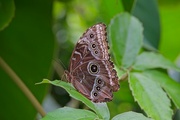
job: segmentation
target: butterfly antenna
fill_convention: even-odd
[[[65,75],[64,72],[64,68],[67,68],[65,66],[60,59],[54,59],[53,61],[53,65],[54,69],[60,78],[61,80],[66,81]]]

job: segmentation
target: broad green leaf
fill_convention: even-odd
[[[151,120],[151,119],[144,116],[143,114],[130,111],[131,112],[126,112],[115,116],[115,117],[112,118],[112,120]]]
[[[133,15],[139,19],[142,23],[144,28],[143,34],[144,32],[144,41],[143,43],[145,48],[152,50],[157,49],[159,45],[160,35],[160,23],[159,12],[158,7],[157,0],[151,0],[147,2],[148,1],[142,0],[136,0],[136,1],[131,12],[132,12],[132,16]]]
[[[180,68],[179,68],[173,63],[164,57],[160,54],[152,52],[144,52],[137,57],[134,65],[133,68],[137,70],[144,70],[149,69],[160,68],[169,69],[173,69],[177,71],[180,71]]]
[[[96,114],[92,112],[87,110],[77,109],[66,107],[62,108],[60,108],[52,112],[50,112],[43,118],[41,119],[44,120],[91,120],[98,119],[98,115],[97,117]]]
[[[95,112],[96,112],[96,114],[101,118],[105,118],[103,119],[108,120],[110,116],[109,113],[109,111],[107,107],[106,103],[94,103],[92,102],[81,94],[76,90],[72,86],[70,83],[67,83],[59,80],[51,81],[50,81],[46,79],[45,79],[40,83],[37,84],[48,83],[53,84],[53,85],[62,87],[63,88],[69,93],[72,98],[73,96],[73,98],[83,102],[86,105]]]
[[[4,28],[8,26],[14,16],[15,11],[15,7],[14,0],[0,0],[0,31],[4,29]]]
[[[128,67],[132,65],[139,51],[142,46],[142,41],[143,37],[142,33],[143,29],[141,23],[134,17],[127,13],[123,13],[117,15],[112,19],[110,24],[109,25],[109,36],[111,44],[111,48],[113,52],[116,62],[118,66]]]
[[[95,112],[100,115],[101,115],[104,120],[109,120],[110,118],[109,108],[108,108],[106,103],[93,103],[95,107],[96,112],[95,110]]]
[[[125,11],[128,11],[130,13],[132,9],[136,2],[136,0],[122,0],[122,3]]]
[[[172,117],[172,111],[170,107],[170,101],[166,94],[160,86],[160,85],[155,82],[149,78],[139,73],[132,73],[129,80],[130,88],[135,99],[143,110],[145,111],[148,116],[156,120],[170,120]]]
[[[110,21],[112,17],[113,17],[117,14],[123,11],[123,7],[121,1],[119,0],[115,1],[117,0],[100,0],[99,2],[97,1],[99,4],[98,3],[98,8],[97,8],[99,12],[99,16],[98,16],[101,22],[103,22],[107,24],[109,24]]]
[[[161,20],[161,30],[162,28],[161,35],[161,41],[159,47],[159,51],[169,59],[173,61],[175,61],[180,54],[180,37],[179,32],[180,34],[179,24],[178,26],[180,19],[180,6],[179,1],[174,1],[172,0],[164,2],[164,0],[161,1],[161,3],[159,3],[159,7]],[[162,3],[164,4],[161,4]]]
[[[34,95],[39,102],[42,102],[47,91],[47,86],[42,86],[38,87],[34,85],[37,82],[45,77],[49,77],[52,69],[51,69],[55,46],[55,41],[54,36],[52,30],[52,14],[51,10],[52,6],[52,0],[43,0],[43,2],[38,2],[35,0],[27,1],[21,0],[17,0],[19,1],[15,1],[16,8],[16,12],[14,17],[10,24],[4,30],[0,31],[0,55],[22,80]],[[33,106],[29,100],[19,88],[13,81],[4,71],[0,66],[0,96],[1,94],[0,107],[1,115],[0,119],[5,120],[30,120],[34,119],[37,115],[37,110]],[[4,1],[10,1],[6,0]]]
[[[177,82],[170,78],[165,74],[161,72],[154,70],[146,70],[148,71],[144,71],[143,74],[147,76],[148,76],[148,78],[154,81],[162,86],[165,91],[166,91],[168,95],[172,100],[178,109],[180,108],[180,83]]]

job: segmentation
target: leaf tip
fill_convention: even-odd
[[[45,83],[50,83],[48,79],[44,79],[40,82],[34,84],[37,85],[39,85]]]

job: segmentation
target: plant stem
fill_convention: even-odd
[[[129,75],[129,73],[132,69],[132,67],[129,67],[129,68],[125,70],[126,69],[120,68],[124,71],[126,71],[126,73],[122,75],[119,81],[123,81],[127,79]]]
[[[4,70],[12,79],[21,90],[26,96],[30,101],[38,112],[40,113],[42,117],[45,116],[46,113],[45,112],[41,105],[32,93],[23,82],[19,77],[10,67],[0,56],[0,65]]]

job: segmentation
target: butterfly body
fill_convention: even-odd
[[[89,28],[80,38],[72,54],[71,59],[69,70],[70,71],[65,71],[66,77],[68,81],[72,83],[75,88],[86,97],[92,101],[95,102],[106,102],[111,101],[113,97],[112,93],[118,90],[119,88],[118,78],[116,74],[117,74],[115,70],[113,69],[114,67],[113,63],[110,61],[110,57],[108,51],[108,44],[106,40],[107,38],[106,28],[105,24],[99,23]]]

